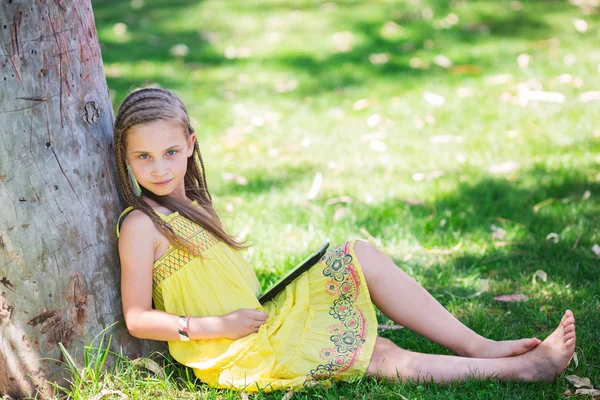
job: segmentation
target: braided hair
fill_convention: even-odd
[[[141,211],[149,217],[157,228],[169,241],[175,247],[190,252],[195,255],[200,255],[198,249],[190,242],[176,233],[167,222],[160,218],[151,206],[137,192],[129,173],[126,162],[126,152],[127,132],[134,126],[146,124],[161,120],[166,121],[176,121],[181,125],[188,136],[194,132],[185,106],[178,97],[169,90],[158,88],[146,88],[135,91],[128,95],[119,108],[116,117],[114,127],[114,146],[115,158],[121,191],[126,204]],[[233,248],[238,249],[245,247],[228,234],[224,229],[212,205],[212,199],[207,186],[204,165],[197,139],[194,143],[194,150],[187,162],[187,169],[184,179],[185,193],[187,198],[197,202],[197,207],[187,200],[168,196],[159,196],[144,188],[140,188],[143,195],[169,210],[177,210],[179,214],[198,224],[217,238]]]

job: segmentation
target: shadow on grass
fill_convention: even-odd
[[[591,250],[600,225],[600,183],[589,181],[587,171],[562,168],[549,170],[539,165],[530,170],[519,173],[513,182],[502,178],[486,177],[473,184],[463,184],[451,192],[437,198],[434,202],[420,206],[411,206],[400,200],[389,201],[376,208],[366,209],[357,220],[357,225],[362,226],[375,236],[388,236],[398,223],[409,223],[411,231],[417,241],[425,248],[455,246],[461,239],[488,246],[482,256],[466,255],[454,258],[452,262],[456,269],[469,272],[476,268],[482,275],[493,273],[500,276],[522,272],[530,275],[537,269],[544,269],[548,274],[577,284],[599,280],[598,259]],[[492,225],[507,232],[506,237],[492,238]],[[498,268],[498,263],[512,266],[504,271]]]
[[[545,39],[552,35],[552,29],[545,21],[544,16],[573,8],[566,2],[528,1],[522,10],[512,10],[507,3],[484,1],[473,2],[473,11],[468,20],[456,25],[436,29],[432,21],[426,20],[420,15],[425,4],[417,8],[404,2],[382,3],[373,9],[374,16],[369,13],[362,15],[363,2],[353,1],[335,2],[336,8],[329,13],[332,26],[352,32],[361,42],[347,52],[318,56],[311,52],[312,44],[306,43],[307,52],[289,53],[283,51],[273,57],[259,60],[262,66],[307,73],[314,82],[307,85],[301,84],[298,90],[283,95],[299,98],[351,86],[362,86],[382,77],[400,78],[404,88],[431,75],[448,75],[447,70],[438,67],[425,70],[412,68],[409,61],[418,53],[424,51],[443,52],[455,50],[454,64],[476,64],[481,72],[494,67],[502,56],[504,40],[528,38],[526,40]],[[190,49],[185,58],[185,64],[190,70],[209,65],[232,65],[254,63],[254,59],[228,59],[210,43],[199,22],[197,30],[166,28],[164,26],[177,26],[177,18],[186,19],[186,11],[192,4],[186,1],[145,0],[143,8],[134,11],[129,2],[116,3],[106,0],[98,0],[93,3],[98,31],[111,30],[115,23],[126,22],[128,41],[101,41],[104,63],[133,63],[144,61],[171,63],[176,61],[170,51],[174,45],[184,44]],[[245,13],[264,20],[287,10],[322,13],[322,3],[281,2],[243,2],[231,8],[238,13]],[[188,87],[189,82],[180,77],[154,75],[140,80],[108,77],[109,87],[123,93],[147,80],[175,89]],[[429,1],[435,20],[440,20],[453,11],[448,1]],[[391,22],[397,24],[402,34],[390,37],[382,35],[382,27]],[[486,43],[496,46],[497,51],[473,54],[469,47]],[[373,54],[389,54],[389,62],[381,65],[373,65],[368,57]],[[444,49],[430,49],[428,43],[439,40],[444,43]]]

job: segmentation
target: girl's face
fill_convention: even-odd
[[[150,123],[135,126],[128,130],[126,138],[126,162],[132,169],[134,175],[141,186],[157,195],[162,196],[173,194],[185,199],[185,190],[184,179],[187,169],[187,159],[192,155],[196,138],[195,134],[187,135],[183,127],[178,122],[158,120]]]

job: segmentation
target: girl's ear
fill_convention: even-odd
[[[194,146],[197,138],[195,133],[191,133],[193,134],[190,134],[187,140],[188,149],[187,156],[187,157],[191,157],[193,153],[194,149]]]

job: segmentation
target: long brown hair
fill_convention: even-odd
[[[195,255],[200,255],[194,245],[176,233],[172,229],[136,191],[129,175],[125,157],[126,151],[127,132],[134,126],[154,122],[160,120],[175,121],[181,124],[188,136],[194,133],[186,108],[179,98],[169,90],[156,88],[146,88],[135,91],[128,95],[120,106],[115,120],[114,131],[114,146],[115,158],[122,195],[127,204],[143,212],[150,217],[156,227],[169,241],[173,246],[190,252]],[[246,247],[231,236],[225,231],[212,205],[212,199],[207,186],[204,166],[198,143],[196,139],[192,156],[188,158],[186,173],[184,177],[185,193],[188,198],[197,202],[198,206],[193,206],[190,201],[169,196],[159,196],[146,189],[141,188],[142,194],[167,209],[180,212],[179,214],[196,223],[220,240],[236,250]]]

